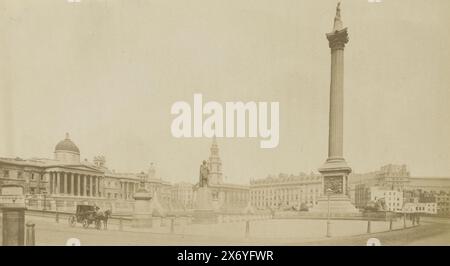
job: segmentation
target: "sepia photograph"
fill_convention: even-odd
[[[218,260],[271,261],[278,256],[268,246],[450,246],[450,0],[278,0],[0,0],[0,246],[183,246],[172,260],[210,263]],[[228,247],[224,253],[194,252],[189,247]],[[229,251],[238,246],[254,247],[252,251]]]

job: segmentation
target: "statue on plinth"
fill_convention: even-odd
[[[209,168],[205,159],[200,167],[199,182],[199,187],[207,187],[208,185]]]
[[[132,222],[132,226],[136,228],[148,228],[152,227],[152,214],[149,209],[152,199],[152,195],[145,188],[144,182],[140,182],[140,186],[136,192],[133,196],[134,200],[134,208]]]
[[[204,160],[200,166],[199,183],[198,188],[195,193],[194,199],[195,209],[194,220],[198,221],[212,220],[216,219],[213,209],[213,204],[212,206],[213,199],[212,192],[210,188],[208,187],[209,183],[208,177],[210,172],[208,166],[207,161]]]

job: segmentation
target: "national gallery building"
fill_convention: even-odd
[[[80,151],[76,144],[71,140],[67,133],[66,138],[62,140],[55,146],[53,159],[35,158],[25,160],[20,158],[0,158],[0,186],[8,184],[17,184],[22,186],[31,206],[40,209],[62,210],[66,209],[71,210],[78,204],[83,203],[96,204],[102,207],[116,209],[130,209],[134,193],[142,183],[150,192],[158,195],[162,204],[167,205],[170,193],[170,184],[155,177],[155,171],[152,164],[148,173],[116,173],[105,166],[106,162],[104,156],[96,156],[92,162],[80,160]]]
[[[0,158],[0,186],[10,184],[22,185],[27,198],[27,207],[42,210],[74,211],[77,204],[95,204],[103,208],[113,209],[113,213],[128,213],[133,207],[135,193],[141,185],[153,195],[165,210],[186,209],[192,208],[195,197],[195,185],[189,184],[182,185],[178,184],[173,185],[157,176],[152,162],[147,172],[131,173],[118,173],[106,167],[106,159],[102,156],[96,156],[92,162],[85,160],[80,160],[80,150],[66,133],[66,137],[55,146],[53,159],[39,158],[24,159],[20,158]],[[223,182],[222,165],[216,140],[214,139],[211,149],[211,153],[208,159],[208,166],[210,170],[209,185],[212,191],[213,203],[216,209],[220,209],[224,211],[241,209],[246,207],[249,201],[249,187],[244,185],[228,184]]]

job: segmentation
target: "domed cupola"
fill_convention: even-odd
[[[66,133],[66,138],[58,143],[55,148],[54,155],[55,153],[55,160],[57,160],[65,163],[78,164],[80,163],[80,151],[78,147],[76,145],[70,138],[68,133]]]

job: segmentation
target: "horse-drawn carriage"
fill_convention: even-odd
[[[90,224],[94,224],[96,229],[101,229],[102,221],[106,230],[107,226],[107,221],[111,214],[111,211],[108,210],[104,212],[99,211],[99,207],[92,205],[77,205],[76,211],[75,215],[69,217],[69,222],[70,226],[74,227],[77,223],[81,223],[84,228],[88,228]]]

